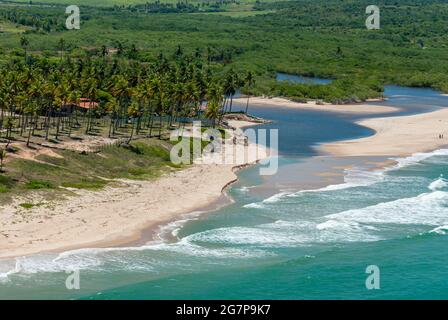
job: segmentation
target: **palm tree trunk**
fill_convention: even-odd
[[[46,135],[45,139],[48,140],[49,136],[49,131],[51,119],[51,113],[52,109],[51,106],[47,112],[46,127]]]
[[[31,125],[28,130],[28,133],[27,142],[26,146],[29,147],[30,143],[30,139],[32,134],[33,128]]]
[[[58,140],[60,127],[60,114],[58,111],[57,119],[56,128],[56,132],[55,139]]]
[[[114,125],[114,120],[112,119],[110,119],[109,129],[108,136],[110,138],[112,137],[112,133]]]
[[[246,116],[248,113],[249,103],[250,95],[248,95],[247,100],[245,112]]]
[[[68,137],[71,137],[72,127],[72,113],[71,115],[70,113],[68,122],[69,128]]]
[[[161,139],[162,135],[162,130],[163,122],[162,115],[159,116],[160,120],[159,135],[158,133],[159,139]]]
[[[131,134],[127,143],[128,144],[130,144],[132,140],[135,126],[135,119],[132,119],[132,123]]]

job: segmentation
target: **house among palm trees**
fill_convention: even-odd
[[[62,112],[67,113],[72,113],[76,111],[83,112],[81,113],[86,113],[91,109],[97,109],[99,105],[99,103],[89,100],[91,99],[85,98],[80,98],[78,102],[79,103],[73,103],[67,104],[62,108]]]

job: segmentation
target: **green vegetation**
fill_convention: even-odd
[[[84,154],[72,151],[64,151],[58,152],[61,157],[54,157],[42,155],[38,157],[39,162],[21,159],[15,159],[9,163],[7,174],[0,175],[0,200],[5,201],[13,195],[34,191],[38,191],[51,198],[64,193],[64,188],[98,190],[111,183],[116,183],[112,180],[122,178],[138,180],[143,179],[153,179],[168,171],[177,170],[179,167],[172,164],[169,157],[170,143],[153,139],[149,140],[134,141],[131,146],[107,146],[99,153],[90,153]]]
[[[29,203],[22,203],[18,205],[21,205],[19,206],[25,209],[30,209],[36,206],[35,204]]]
[[[187,3],[171,1],[137,3],[133,1],[124,1],[125,6],[111,6],[117,3],[108,2],[109,8],[82,7],[82,26],[80,31],[64,31],[65,18],[64,7],[52,7],[9,5],[0,6],[0,16],[7,22],[32,29],[24,32],[29,40],[30,56],[46,56],[50,59],[58,59],[53,53],[61,37],[66,41],[66,54],[76,57],[98,54],[104,45],[112,54],[118,50],[123,51],[134,59],[144,62],[154,61],[162,53],[169,57],[179,45],[186,54],[199,54],[212,65],[222,64],[222,73],[231,68],[238,72],[253,71],[258,82],[251,93],[272,95],[281,94],[299,99],[316,98],[331,101],[351,101],[381,95],[381,86],[390,83],[415,86],[430,86],[448,92],[447,47],[448,42],[445,21],[448,10],[448,4],[441,0],[397,0],[393,2],[382,0],[376,3],[381,9],[381,30],[369,31],[364,27],[366,5],[372,4],[366,0],[242,1],[196,1],[188,2],[194,9],[186,7]],[[278,84],[273,80],[277,71],[304,75],[336,78],[344,82],[317,88],[303,86],[299,87],[286,83]],[[4,62],[9,57],[22,56],[24,51],[19,49],[19,33],[5,32],[1,39]],[[107,4],[100,1],[89,1],[89,5]],[[162,7],[168,3],[173,7]]]
[[[118,53],[111,58],[104,49],[99,56],[88,56],[75,59],[65,52],[65,43],[62,38],[59,43],[59,57],[55,60],[26,54],[29,43],[26,38],[20,38],[24,55],[3,67],[0,83],[0,143],[5,144],[2,160],[9,153],[15,153],[19,156],[8,162],[1,182],[2,200],[17,192],[38,190],[53,196],[61,192],[61,187],[98,190],[117,178],[142,179],[151,179],[158,176],[163,172],[179,168],[170,161],[169,152],[173,145],[166,140],[172,130],[185,128],[194,119],[215,125],[221,121],[224,113],[231,109],[233,96],[243,82],[233,71],[228,71],[222,80],[217,72],[219,65],[207,66],[200,56],[185,55],[180,47],[175,50],[174,57],[169,60],[163,56],[151,63],[142,62],[129,57],[134,51]],[[200,107],[206,100],[215,102],[219,109],[217,115],[204,114]],[[54,154],[41,154],[28,159],[20,157],[20,152],[32,152],[43,147],[52,148]],[[89,151],[73,151],[72,145],[83,146]],[[105,141],[90,149],[89,144],[99,139]]]
[[[233,109],[233,98],[238,91],[251,95],[285,96],[298,101],[313,99],[339,103],[354,102],[381,96],[384,83],[436,88],[448,92],[448,28],[445,22],[448,15],[448,4],[441,0],[379,0],[375,3],[381,8],[381,30],[370,31],[365,28],[365,7],[371,4],[369,0],[311,0],[289,1],[237,0],[215,1],[144,1],[96,0],[81,2],[81,30],[65,30],[65,0],[43,0],[38,2],[57,4],[50,6],[28,1],[0,3],[0,115],[1,171],[5,159],[6,173],[0,175],[0,194],[5,195],[11,190],[37,190],[52,192],[60,187],[98,189],[107,184],[109,178],[152,178],[171,165],[166,158],[169,148],[164,142],[171,130],[185,127],[194,119],[200,119],[211,126],[219,125],[225,113]],[[92,152],[83,153],[64,150],[64,145],[86,136],[108,138],[120,144]],[[282,72],[335,79],[331,84],[319,86],[276,81],[277,72]],[[28,150],[44,144],[53,146],[60,157],[38,156],[37,161],[9,158],[10,154],[19,152],[17,145]]]
[[[143,4],[147,2],[147,0],[77,0],[75,4],[82,6],[101,6],[126,5]],[[74,1],[66,0],[37,0],[32,1],[28,0],[16,0],[15,2],[25,3],[29,3],[31,2],[35,4],[55,4],[72,5]]]
[[[38,180],[37,180],[32,180],[28,182],[23,186],[27,189],[32,190],[45,189],[49,189],[53,188],[53,184],[52,186],[51,182]]]

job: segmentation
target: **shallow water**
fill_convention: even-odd
[[[191,216],[182,223],[174,224],[167,230],[174,239],[132,248],[78,250],[61,254],[45,254],[9,261],[0,261],[0,298],[159,299],[163,298],[204,299],[216,298],[277,299],[369,299],[448,298],[448,280],[446,245],[448,226],[448,172],[448,154],[446,150],[400,159],[394,167],[373,172],[364,159],[331,159],[318,156],[314,147],[321,142],[371,135],[371,130],[352,124],[357,117],[273,107],[253,109],[251,113],[274,120],[265,128],[278,128],[280,132],[280,172],[276,178],[260,178],[257,166],[239,172],[240,181],[228,191],[235,201],[229,206],[203,216]],[[404,108],[396,114],[424,112],[439,106],[448,105],[448,99],[433,91],[388,87],[389,102]],[[315,170],[323,170],[322,160],[329,161],[326,167],[351,165],[335,183],[317,190],[303,191],[303,168],[311,168],[316,161]],[[368,291],[365,286],[368,265],[377,265],[381,271],[381,290]],[[80,269],[81,291],[70,291],[65,288],[66,270]],[[404,101],[403,89],[408,93]]]

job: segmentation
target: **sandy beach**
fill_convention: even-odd
[[[20,203],[39,200],[37,194],[31,195],[32,199],[19,197],[12,203],[0,208],[0,258],[14,257],[49,251],[62,251],[85,247],[108,247],[136,241],[140,238],[143,231],[174,220],[180,216],[211,204],[221,197],[224,189],[238,178],[234,173],[238,168],[248,165],[268,156],[265,148],[250,143],[246,147],[243,142],[220,151],[220,155],[226,155],[233,148],[248,155],[244,163],[237,166],[230,164],[196,164],[185,169],[168,174],[154,181],[141,181],[119,180],[113,182],[113,186],[109,186],[100,191],[70,190],[76,195],[66,200],[56,201],[28,209],[20,207]],[[257,124],[244,121],[230,121],[233,127],[240,128]],[[242,138],[238,131],[231,134]]]
[[[365,138],[335,142],[321,145],[319,148],[324,154],[328,154],[336,156],[407,156],[419,152],[431,151],[442,147],[448,145],[448,110],[444,109],[431,112],[409,116],[390,117],[367,119],[357,122],[358,124],[372,129],[376,131],[374,135]],[[336,105],[326,103],[324,104],[317,104],[316,102],[300,103],[281,98],[251,97],[250,104],[256,106],[275,106],[308,110],[314,110],[334,112],[349,114],[375,114],[390,113],[398,110],[398,108],[389,106],[364,104]],[[246,100],[242,98],[238,100],[242,103]],[[438,137],[443,134],[443,139]]]
[[[313,101],[306,103],[299,103],[283,98],[276,97],[272,98],[260,97],[250,97],[250,106],[276,106],[286,108],[291,108],[307,110],[311,110],[326,111],[350,114],[373,114],[390,113],[398,110],[397,108],[388,106],[378,105],[372,105],[363,103],[357,104],[349,104],[339,105],[327,103],[319,104]],[[233,99],[237,102],[245,105],[247,98]]]
[[[240,143],[235,147],[245,149],[249,156],[242,165],[196,164],[186,169],[168,174],[154,181],[140,181],[118,180],[101,191],[70,190],[76,195],[68,199],[50,203],[30,209],[23,209],[19,204],[39,200],[37,195],[32,195],[32,199],[18,198],[11,204],[0,208],[0,235],[3,239],[0,243],[0,258],[14,257],[42,252],[53,251],[57,252],[86,247],[110,247],[138,241],[147,230],[156,230],[158,226],[174,221],[183,215],[208,206],[219,200],[225,188],[237,179],[235,171],[240,167],[254,163],[267,156],[266,150],[257,150],[257,145]],[[376,131],[375,135],[360,139],[336,142],[318,146],[323,154],[339,157],[378,156],[404,156],[419,152],[437,149],[448,144],[448,110],[439,110],[433,112],[409,116],[377,118],[358,121],[360,125],[371,128]],[[251,104],[261,106],[266,105],[307,109],[314,109],[352,114],[369,114],[393,112],[397,108],[390,107],[359,104],[353,105],[335,105],[301,104],[278,98],[251,98]],[[320,172],[320,178],[333,182],[342,179],[341,173],[329,170]],[[231,127],[240,128],[258,124],[253,122],[231,120],[227,122]],[[232,148],[227,148],[212,157],[225,155]],[[242,133],[236,133],[240,139]],[[438,138],[444,133],[444,139]]]
[[[419,152],[432,151],[448,145],[448,109],[442,109],[436,111],[420,114],[408,116],[377,118],[359,121],[358,124],[368,127],[376,131],[375,135],[366,138],[336,142],[322,145],[320,149],[327,153],[338,156],[407,156]],[[438,136],[443,134],[443,139]]]

